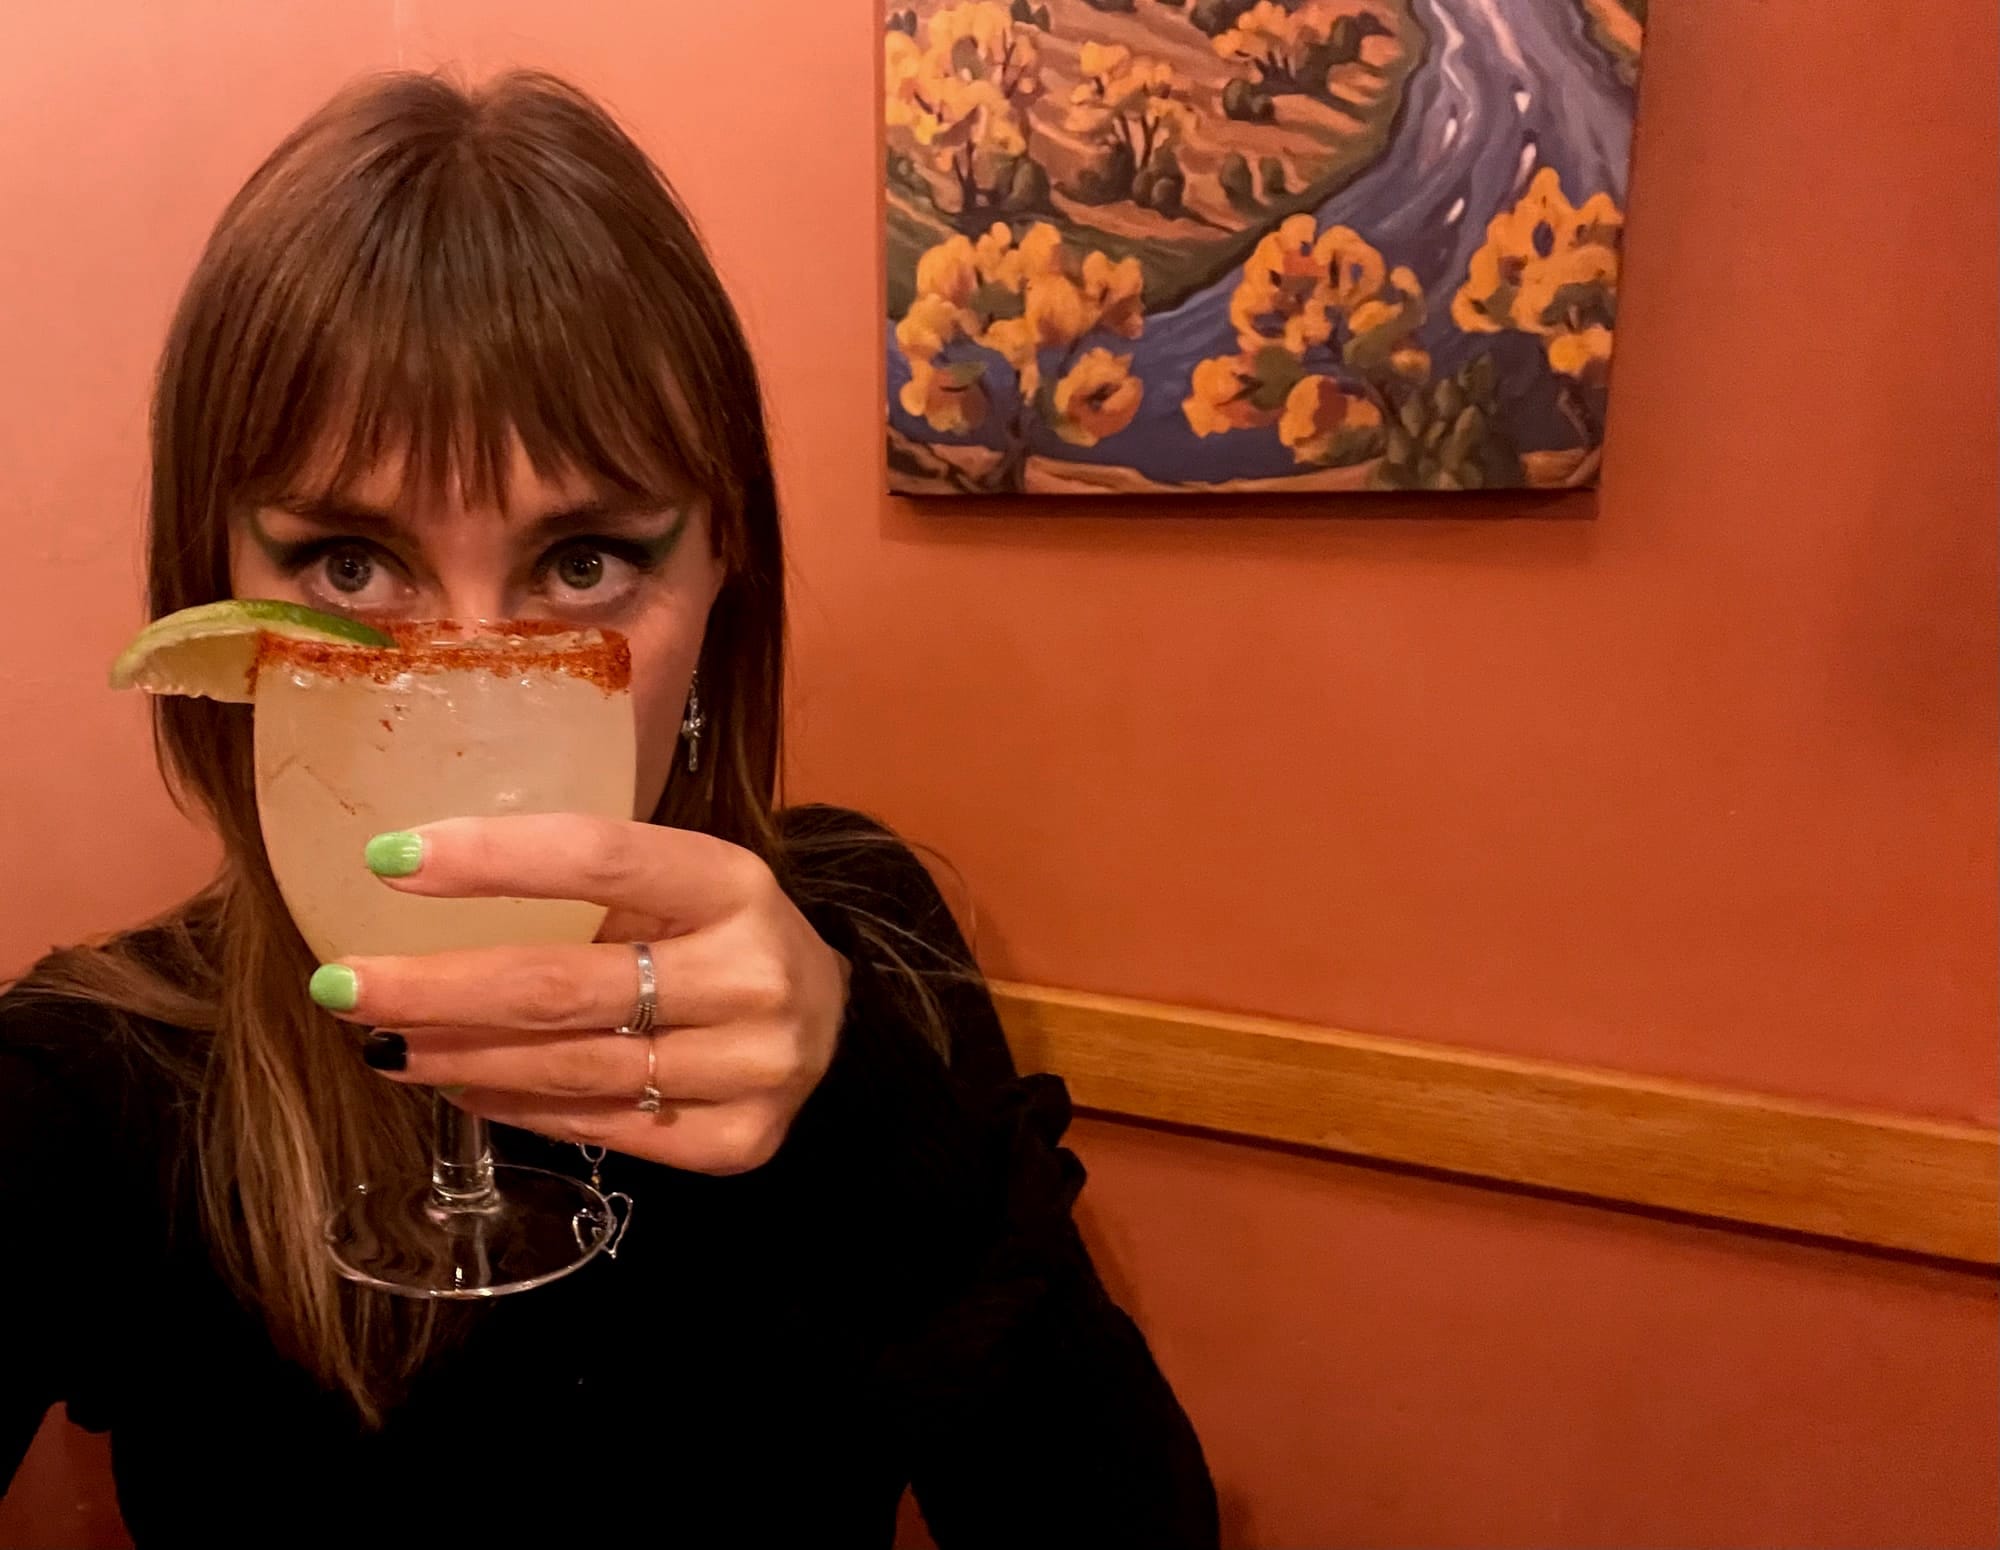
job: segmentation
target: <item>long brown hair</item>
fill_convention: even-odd
[[[757,378],[739,321],[685,211],[646,154],[583,93],[541,72],[511,72],[472,90],[439,76],[400,71],[360,80],[313,115],[263,163],[224,212],[181,300],[159,367],[151,434],[149,602],[155,616],[229,595],[228,516],[245,503],[316,479],[337,490],[383,455],[401,453],[407,482],[503,499],[510,436],[542,473],[572,467],[635,494],[661,497],[691,487],[707,496],[726,578],[708,624],[698,670],[714,755],[671,780],[655,820],[709,831],[786,868],[775,824],[784,639],[783,567],[775,487]],[[210,1034],[183,1073],[198,1096],[196,1154],[203,1224],[219,1266],[263,1313],[277,1345],[377,1421],[435,1337],[423,1308],[346,1287],[333,1274],[318,1228],[341,1181],[422,1164],[423,1097],[365,1072],[343,1031],[305,996],[312,961],[274,888],[255,813],[249,707],[167,697],[154,702],[157,756],[177,799],[214,821],[226,857],[217,881],[146,936],[61,953],[37,968],[30,988],[91,997],[142,1019]],[[865,928],[934,1012],[896,943]]]

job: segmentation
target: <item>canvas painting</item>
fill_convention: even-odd
[[[889,487],[922,494],[1430,490],[1581,486],[1595,480],[1603,443],[1645,0],[891,0],[883,21]]]

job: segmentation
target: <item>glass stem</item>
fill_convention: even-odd
[[[432,1206],[445,1211],[475,1211],[491,1203],[494,1197],[493,1168],[487,1121],[466,1113],[439,1094],[434,1096]]]

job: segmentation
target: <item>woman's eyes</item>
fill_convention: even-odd
[[[581,538],[564,542],[547,552],[536,567],[536,587],[551,601],[583,603],[593,607],[607,607],[626,599],[657,562],[639,545],[606,538]]]
[[[612,538],[588,537],[566,540],[545,552],[534,564],[529,579],[529,593],[547,605],[606,610],[628,600],[646,574],[657,568],[661,558],[641,544]],[[312,544],[287,557],[286,569],[322,600],[338,609],[368,612],[402,611],[414,601],[418,590],[401,561],[375,544],[354,539],[334,539]]]
[[[349,541],[338,541],[317,547],[315,552],[301,558],[299,570],[316,590],[346,608],[365,610],[390,609],[413,590],[393,559],[368,545]]]
[[[579,591],[592,589],[600,585],[604,579],[606,570],[606,557],[602,552],[573,546],[554,562],[549,571],[563,586]]]

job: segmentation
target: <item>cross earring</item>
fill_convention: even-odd
[[[698,668],[692,677],[680,732],[686,746],[686,768],[689,774],[698,773],[700,760],[700,743],[705,723],[699,700]]]

